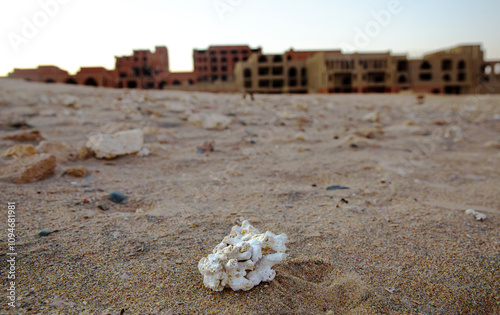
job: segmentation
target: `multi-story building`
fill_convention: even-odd
[[[252,49],[248,46],[244,45],[238,45],[234,46],[209,46],[207,50],[193,49],[193,60],[194,70],[198,75],[198,82],[213,82],[217,81],[224,82],[234,82],[234,68],[237,63],[241,61],[246,61],[252,53],[261,53],[261,48]]]
[[[235,69],[236,83],[239,89],[243,91],[261,93],[300,93],[304,92],[325,93],[375,93],[398,92],[406,90],[439,94],[452,94],[475,93],[479,90],[478,86],[487,84],[489,93],[500,93],[500,86],[491,82],[500,82],[500,62],[496,61],[485,62],[480,45],[466,45],[429,54],[420,59],[409,59],[404,55],[393,55],[389,52],[379,53],[360,53],[344,54],[339,51],[316,51],[300,52],[288,51],[281,55],[253,54],[248,61],[239,63]]]
[[[238,63],[235,69],[236,84],[242,90],[254,93],[308,93],[308,70],[306,64],[306,60],[311,56],[315,55],[319,51],[295,51],[291,49],[283,54],[263,54],[259,52],[252,54],[248,60]],[[340,53],[340,51],[328,51],[328,53]]]

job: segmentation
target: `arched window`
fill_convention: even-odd
[[[431,66],[429,62],[427,61],[423,61],[420,67],[420,69],[425,70],[431,69]]]
[[[400,75],[398,78],[398,83],[406,83],[407,81],[407,79],[405,75]]]
[[[182,84],[181,83],[179,80],[174,80],[172,84],[173,85],[177,86]]]
[[[49,78],[45,80],[45,83],[55,83],[55,81],[53,79]]]
[[[293,77],[297,76],[297,69],[294,67],[292,67],[290,68],[288,73],[289,77]]]
[[[69,78],[64,82],[67,84],[77,84],[76,80],[73,79],[73,78]]]

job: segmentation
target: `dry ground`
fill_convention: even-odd
[[[0,79],[0,137],[16,130],[8,124],[23,119],[49,140],[65,142],[77,151],[91,134],[146,127],[145,143],[160,143],[154,155],[143,157],[130,155],[110,160],[87,159],[59,162],[54,176],[41,182],[19,185],[0,181],[2,210],[0,246],[6,248],[6,202],[17,203],[17,310],[6,308],[6,255],[1,250],[2,289],[0,313],[41,314],[496,314],[500,313],[500,150],[490,143],[500,140],[500,96],[430,96],[419,106],[414,95],[256,95],[256,101],[242,100],[241,95],[155,91],[133,91],[31,83]],[[247,292],[213,292],[205,288],[196,264],[243,218],[261,230],[288,234],[288,261],[276,267],[277,277]],[[191,112],[226,114],[234,119],[230,126],[223,131],[205,130],[186,121]],[[84,165],[90,172],[90,178],[62,176],[68,166]],[[120,191],[130,197],[121,205],[106,200],[111,191]],[[486,221],[476,221],[464,211],[470,207],[487,215]],[[197,153],[197,147],[211,140],[215,141],[215,152]],[[364,121],[363,117],[372,112],[380,113],[380,122]],[[1,152],[18,142],[0,140]],[[37,235],[42,229],[56,231],[44,238]],[[331,185],[348,186],[348,190],[326,190]],[[104,202],[111,208],[106,212],[96,207]],[[10,162],[4,157],[0,166]]]

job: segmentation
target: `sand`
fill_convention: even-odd
[[[500,139],[500,96],[427,96],[420,106],[415,95],[255,95],[255,101],[243,100],[240,94],[218,94],[172,91],[138,91],[33,83],[0,78],[0,138],[16,130],[8,124],[21,121],[39,130],[44,139],[66,143],[77,153],[91,134],[141,128],[146,131],[144,139],[154,153],[147,156],[127,155],[112,160],[59,158],[54,177],[27,185],[0,181],[2,212],[0,223],[2,286],[0,313],[18,314],[494,314],[500,312],[500,149],[495,145]],[[247,218],[256,228],[289,235],[287,262],[275,267],[277,278],[246,292],[213,292],[205,288],[196,264],[237,224]],[[17,202],[17,309],[7,307],[6,290],[7,202]],[[207,130],[186,121],[191,114],[221,113],[233,119],[226,130]],[[79,178],[63,174],[71,166],[84,166],[90,177]],[[129,197],[119,205],[108,200],[108,194],[118,190]],[[214,152],[197,153],[197,147],[214,140]],[[472,208],[488,216],[483,222],[464,212]],[[19,142],[0,139],[1,152]],[[350,187],[344,190],[326,190],[335,184]],[[0,166],[5,168],[12,158],[3,157]],[[38,236],[41,230],[53,231],[46,237]],[[103,202],[110,208],[106,212],[97,207]]]

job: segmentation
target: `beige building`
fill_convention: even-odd
[[[500,93],[500,62],[494,61],[485,62],[480,45],[466,45],[425,55],[422,59],[409,59],[404,55],[394,55],[389,52],[375,53],[360,53],[344,54],[339,51],[321,51],[299,52],[289,51],[281,55],[252,54],[247,61],[238,63],[235,69],[236,84],[241,91],[261,93],[375,93],[399,92],[406,90],[429,93],[442,94]]]

